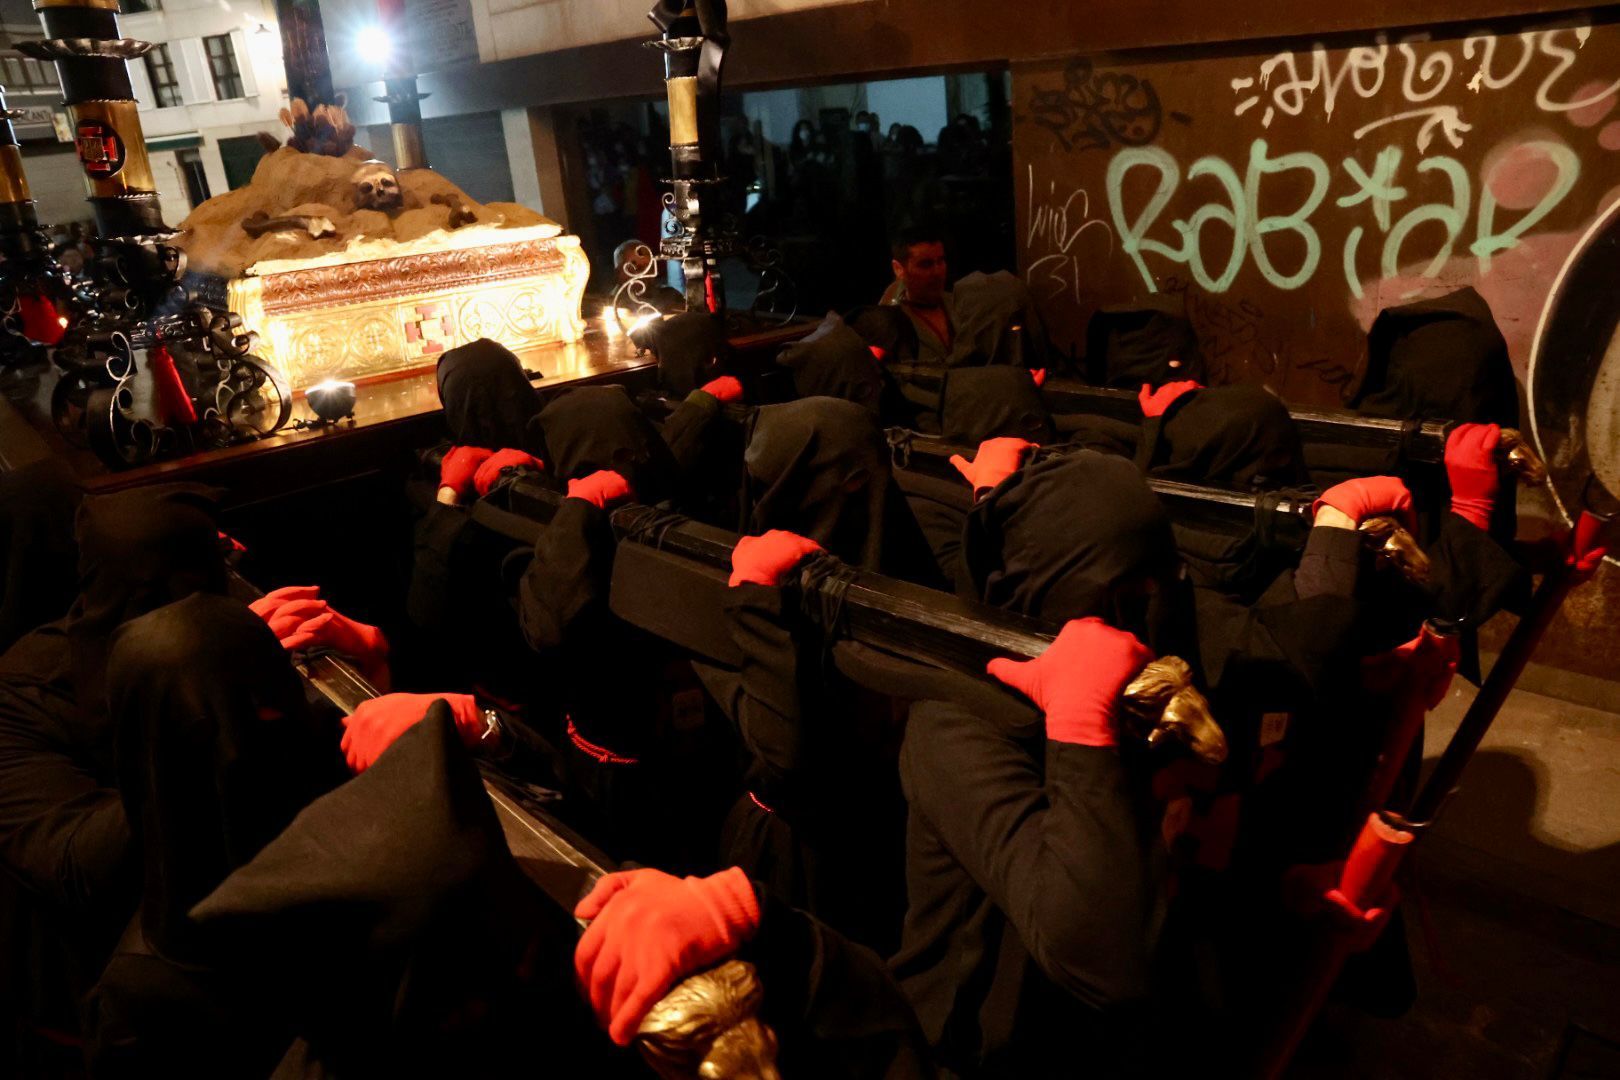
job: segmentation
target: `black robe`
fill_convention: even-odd
[[[969,1076],[1116,1075],[1123,1069],[1148,1000],[1164,899],[1159,847],[1143,768],[1129,768],[1121,751],[1048,742],[1040,731],[993,711],[978,715],[954,703],[922,702],[912,708],[901,757],[901,773],[910,809],[907,830],[907,913],[902,946],[893,963],[942,1067]],[[1174,551],[1167,517],[1130,462],[1084,451],[1021,471],[979,502],[970,515],[963,546],[964,584],[982,601],[1053,622],[1097,614],[1163,649],[1175,631]]]
[[[71,1039],[78,1027],[74,1002],[91,985],[139,898],[140,872],[115,774],[116,732],[106,693],[106,670],[113,633],[126,621],[198,591],[223,591],[225,577],[209,491],[177,484],[85,499],[76,515],[80,592],[67,616],[22,638],[0,658],[0,868],[0,964],[0,1002],[10,1019],[29,1028],[48,1028]]]
[[[285,1026],[267,1023],[256,987],[240,988],[205,931],[190,916],[191,909],[281,832],[304,806],[343,779],[336,722],[312,712],[284,651],[264,621],[235,599],[198,593],[128,622],[116,634],[108,665],[109,706],[117,721],[119,793],[143,870],[141,903],[89,999],[87,1011],[92,1069],[97,1076],[266,1074],[280,1059],[290,1038]]]
[[[439,394],[452,444],[498,450],[511,448],[526,449],[526,425],[539,410],[539,399],[516,356],[499,344],[486,338],[447,351],[439,360],[436,373]]]
[[[1204,360],[1192,325],[1186,314],[1185,303],[1181,296],[1157,294],[1140,302],[1098,309],[1087,323],[1085,360],[1090,381],[1097,385],[1137,390],[1144,382],[1156,387],[1172,381],[1191,379],[1202,382],[1207,378]]]
[[[65,614],[74,597],[76,549],[73,532],[74,514],[83,494],[82,486],[60,458],[51,457],[0,475],[0,574],[0,653],[9,648],[24,634]]]

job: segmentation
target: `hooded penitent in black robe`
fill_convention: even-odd
[[[745,583],[726,590],[728,628],[743,660],[737,670],[706,662],[693,665],[714,699],[736,726],[748,753],[747,793],[737,800],[723,832],[721,863],[735,863],[791,903],[797,904],[863,943],[885,949],[893,943],[899,915],[899,797],[894,779],[892,722],[887,701],[862,697],[828,665],[820,640],[801,609],[799,589]],[[741,530],[752,535],[780,528],[808,537],[848,565],[876,570],[891,558],[889,471],[886,447],[872,415],[849,401],[813,398],[757,410],[746,460],[749,509]],[[827,558],[818,572],[839,573],[839,563]]]
[[[666,392],[679,399],[726,372],[729,366],[730,352],[721,318],[706,311],[688,311],[666,318],[655,319],[632,331],[630,337],[637,347],[651,351],[657,359],[659,383]]]
[[[335,723],[312,712],[284,651],[264,622],[237,600],[199,593],[129,621],[116,633],[108,664],[108,702],[117,727],[119,793],[142,868],[141,903],[89,999],[88,1018],[92,1068],[97,1076],[268,1075],[287,1047],[288,1031],[270,1023],[252,995],[234,988],[205,932],[188,913],[281,832],[304,806],[344,778]]]
[[[942,438],[963,447],[970,456],[982,441],[1000,437],[1017,437],[1046,446],[1055,438],[1052,419],[1027,370],[1000,365],[951,369],[945,373],[938,395],[937,419]],[[943,582],[956,582],[962,533],[967,507],[971,500],[966,481],[953,476],[946,479],[915,473],[901,473],[896,478],[914,517],[923,532]]]
[[[1241,384],[1196,390],[1175,401],[1164,416],[1145,418],[1136,463],[1152,478],[1220,488],[1244,493],[1289,492],[1298,500],[1311,494],[1299,433],[1285,405],[1260,385]],[[1270,511],[1264,501],[1251,524],[1228,527],[1203,520],[1175,523],[1176,543],[1195,585],[1218,590],[1251,602],[1285,566],[1297,559],[1297,552],[1269,539]]]
[[[898,387],[862,337],[835,313],[829,313],[810,334],[782,350],[776,362],[791,373],[795,395],[800,398],[821,396],[839,398],[856,403],[876,415],[885,424],[908,424],[914,410],[901,395]]]
[[[73,533],[74,515],[84,491],[62,459],[51,457],[0,475],[0,588],[0,653],[26,633],[65,614],[74,597],[76,550]]]
[[[191,909],[191,920],[207,944],[220,999],[230,1006],[255,1005],[259,1030],[283,1037],[280,1076],[462,1075],[629,1076],[627,1054],[615,1069],[613,1052],[574,988],[570,963],[576,931],[570,916],[525,880],[509,852],[490,801],[444,703],[435,703],[369,769],[314,801],[256,855]]]
[[[1462,423],[1495,423],[1505,427],[1519,427],[1518,391],[1507,346],[1487,304],[1472,287],[1466,287],[1455,292],[1381,311],[1368,334],[1366,368],[1349,407],[1365,415],[1400,420],[1447,420]],[[1401,473],[1411,489],[1422,520],[1421,540],[1427,544],[1437,533],[1448,503],[1443,469],[1404,468]],[[1345,476],[1392,472],[1401,464],[1385,455],[1369,457],[1368,452],[1312,445],[1312,464],[1329,482]],[[1516,523],[1513,499],[1499,500],[1490,531],[1501,540],[1512,540]]]
[[[565,789],[574,795],[578,815],[569,821],[617,857],[666,863],[705,823],[704,808],[716,795],[698,796],[706,778],[698,771],[673,768],[662,732],[671,710],[672,687],[659,674],[673,660],[669,646],[615,617],[607,607],[616,546],[607,512],[582,499],[564,498],[550,521],[538,533],[531,558],[517,585],[517,605],[522,637],[546,671],[543,693],[528,701],[527,731],[560,748],[559,770]],[[619,387],[584,387],[561,394],[536,418],[534,426],[551,474],[560,485],[606,468],[621,473],[630,484],[635,503],[666,505],[679,487],[678,470],[658,431]]]
[[[1128,769],[1126,751],[1048,742],[1042,728],[940,702],[921,702],[912,708],[901,756],[901,775],[910,808],[907,832],[907,913],[902,947],[892,963],[942,1067],[962,1076],[1118,1075],[1129,1057],[1142,1058],[1139,1036],[1162,908],[1155,834],[1157,821],[1145,802],[1140,770]],[[1163,649],[1175,632],[1175,555],[1167,516],[1129,461],[1079,452],[1021,471],[979,502],[970,517],[963,558],[978,599],[1051,622],[1097,614]]]
[[[1085,359],[1089,378],[1094,384],[1136,390],[1145,382],[1155,387],[1174,381],[1190,379],[1202,382],[1206,377],[1205,365],[1192,324],[1187,317],[1183,297],[1157,294],[1139,302],[1100,309],[1092,315],[1087,327]]]
[[[6,967],[0,985],[8,1037],[14,1024],[72,1034],[77,1028],[74,1002],[94,979],[136,903],[140,880],[125,812],[115,784],[115,729],[106,698],[106,670],[113,632],[126,621],[198,591],[223,591],[224,576],[210,494],[203,489],[175,486],[86,498],[77,515],[80,593],[67,616],[22,638],[0,660],[0,885],[0,962]]]
[[[525,432],[528,422],[539,410],[538,396],[516,356],[504,347],[486,338],[446,351],[437,364],[437,385],[452,444],[490,449],[525,448]]]
[[[998,271],[988,274],[975,271],[958,280],[952,289],[954,334],[947,365],[951,367],[983,365],[1006,365],[1029,368],[1046,368],[1051,360],[1043,319],[1027,285],[1019,276],[1008,271]]]
[[[512,545],[469,529],[467,510],[436,501],[436,479],[416,485],[413,494],[422,514],[415,527],[407,610],[412,630],[407,640],[394,642],[395,653],[421,685],[477,685],[504,699],[520,695],[523,651],[516,637],[509,599],[510,585],[502,580],[502,565]],[[529,422],[539,410],[539,400],[516,356],[494,341],[483,339],[446,351],[437,364],[438,388],[451,445],[481,447],[488,450],[529,449]]]

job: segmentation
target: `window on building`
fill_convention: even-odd
[[[157,108],[163,108],[182,105],[178,81],[167,44],[156,44],[146,55],[144,60],[149,81],[152,87]]]
[[[194,208],[209,197],[209,187],[199,151],[195,149],[185,149],[178,152],[176,156],[190,205]]]
[[[244,97],[244,87],[238,62],[230,35],[226,34],[203,38],[210,70],[217,97],[222,100]]]
[[[157,11],[162,8],[159,0],[121,0],[121,8],[123,15]]]

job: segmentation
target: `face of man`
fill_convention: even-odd
[[[904,284],[907,298],[911,303],[921,306],[938,306],[942,301],[947,275],[947,268],[944,245],[938,242],[912,243],[905,262],[892,261],[893,272]]]

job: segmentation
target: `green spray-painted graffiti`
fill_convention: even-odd
[[[1146,256],[1153,255],[1187,267],[1199,285],[1210,292],[1226,292],[1250,259],[1264,279],[1279,290],[1297,290],[1315,276],[1322,258],[1322,238],[1312,219],[1325,203],[1332,178],[1331,168],[1321,156],[1304,150],[1273,157],[1264,138],[1253,141],[1243,177],[1227,160],[1212,154],[1197,159],[1185,172],[1187,185],[1209,177],[1220,190],[1189,215],[1169,223],[1177,235],[1172,242],[1149,235],[1184,182],[1180,165],[1169,152],[1155,145],[1118,150],[1110,162],[1106,178],[1109,209],[1121,249],[1131,258],[1149,291],[1158,289]],[[1574,150],[1557,141],[1535,140],[1521,144],[1521,150],[1551,163],[1557,173],[1542,198],[1514,223],[1498,229],[1499,202],[1488,184],[1481,184],[1476,207],[1470,173],[1460,161],[1442,154],[1420,158],[1415,167],[1414,187],[1434,174],[1446,180],[1450,198],[1421,204],[1394,218],[1395,205],[1409,199],[1408,189],[1398,184],[1403,158],[1402,147],[1388,145],[1377,154],[1370,171],[1354,158],[1344,158],[1340,169],[1354,189],[1332,201],[1335,208],[1351,211],[1366,203],[1382,239],[1379,270],[1387,278],[1397,275],[1410,235],[1423,224],[1438,223],[1445,235],[1421,274],[1432,277],[1441,272],[1467,227],[1470,206],[1475,206],[1474,238],[1467,251],[1479,260],[1479,273],[1489,272],[1492,256],[1512,248],[1568,195],[1580,174],[1580,162]],[[1306,197],[1288,213],[1262,212],[1265,180],[1290,173],[1302,173],[1310,184]],[[1363,295],[1356,261],[1367,226],[1357,223],[1346,232],[1340,263],[1353,296]],[[1128,213],[1123,195],[1127,175],[1139,168],[1156,173],[1154,189],[1133,219]],[[1266,241],[1275,233],[1295,233],[1304,248],[1298,267],[1279,270]],[[1232,243],[1224,264],[1212,269],[1204,251],[1203,232],[1210,225],[1230,230]]]

